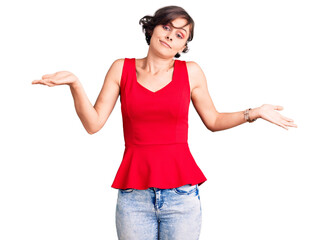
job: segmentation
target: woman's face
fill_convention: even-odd
[[[182,52],[186,46],[186,43],[189,36],[189,31],[190,25],[183,26],[187,24],[187,20],[182,18],[178,18],[166,25],[158,25],[154,28],[152,36],[150,42],[150,47],[154,48],[156,51],[160,52],[164,55],[169,56],[174,56],[178,53]]]

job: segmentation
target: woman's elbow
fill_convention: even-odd
[[[86,130],[88,134],[92,135],[98,132],[98,131],[103,127],[99,125],[91,127],[85,127],[85,131]]]

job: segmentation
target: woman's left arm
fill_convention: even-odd
[[[192,102],[195,108],[203,122],[208,129],[213,132],[228,129],[239,125],[246,122],[245,117],[244,111],[235,112],[229,113],[219,113],[216,109],[213,103],[208,90],[206,78],[202,70],[198,64],[194,62],[187,62],[188,73],[189,75],[190,83],[193,83],[193,88],[191,91],[191,96]],[[249,110],[249,117],[251,120],[261,118],[288,130],[288,127],[297,127],[293,120],[281,115],[278,111],[284,110],[282,106],[277,106],[269,104],[263,104],[262,106]]]

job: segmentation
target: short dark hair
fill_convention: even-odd
[[[184,26],[191,24],[190,27],[190,32],[189,36],[187,40],[185,49],[183,51],[184,53],[188,52],[189,49],[187,43],[191,41],[192,41],[194,33],[194,22],[190,15],[181,7],[177,6],[167,6],[157,10],[154,15],[155,16],[151,16],[147,15],[140,19],[139,24],[142,25],[142,30],[145,34],[146,41],[148,45],[150,45],[150,41],[154,28],[158,25],[165,25],[180,17],[186,19],[188,23]],[[181,57],[180,56],[179,52],[174,56],[177,58]]]

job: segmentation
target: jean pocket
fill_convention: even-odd
[[[188,195],[196,191],[197,191],[197,185],[198,184],[194,185],[186,184],[188,185],[179,186],[181,187],[174,188],[174,192],[181,195]]]
[[[118,190],[122,193],[130,193],[134,191],[136,189],[130,188],[126,188],[128,189],[120,189]]]

